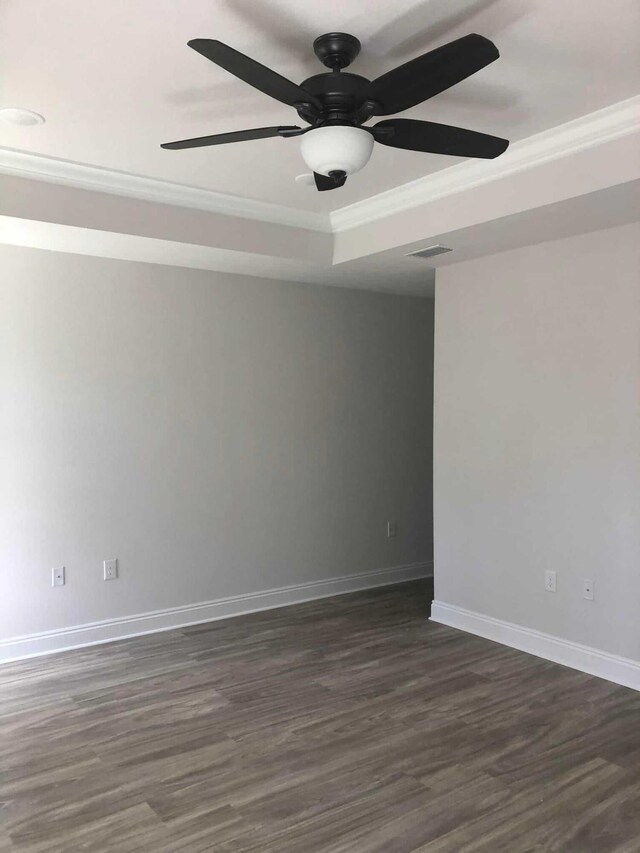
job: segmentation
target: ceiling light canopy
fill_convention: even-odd
[[[369,162],[373,147],[374,137],[367,131],[356,127],[335,125],[315,128],[304,134],[301,139],[301,153],[305,162],[312,172],[328,176],[333,172],[341,172],[349,176],[359,171]]]
[[[19,108],[0,108],[0,118],[3,122],[17,126],[31,126],[45,123],[45,118],[40,114],[30,110]]]

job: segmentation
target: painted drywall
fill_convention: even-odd
[[[198,206],[207,204],[208,196],[191,195],[188,188],[181,194],[179,188],[169,202],[117,194],[119,187],[113,192],[64,185],[12,175],[0,175],[0,215],[151,238],[255,254],[269,258],[276,257],[330,264],[332,258],[333,242],[330,232],[307,229],[304,214],[299,217],[299,225],[288,225],[243,216],[244,210],[221,213]],[[128,186],[135,192],[139,189],[134,177],[122,189]]]
[[[377,216],[372,221],[350,226],[349,208],[336,214],[332,220],[339,226],[334,243],[334,263],[341,263],[376,252],[402,248],[407,251],[430,244],[436,235],[481,225],[496,219],[505,218],[640,179],[639,134],[632,132],[638,118],[633,117],[621,135],[610,139],[606,133],[594,131],[601,144],[593,145],[587,141],[591,133],[577,139],[568,127],[548,132],[557,141],[549,146],[537,136],[513,145],[505,155],[493,161],[469,160],[391,192],[362,203],[363,207]]]
[[[432,300],[273,281],[15,247],[0,247],[0,333],[1,559],[0,634],[5,638],[257,591],[429,560],[431,555]],[[102,560],[118,557],[119,580],[102,581]],[[67,586],[51,589],[51,568],[66,566]],[[387,520],[398,521],[398,538],[386,538]]]
[[[438,270],[436,283],[434,433],[435,594],[438,601],[640,661],[640,284],[640,227],[638,223],[493,255]],[[557,593],[544,592],[544,570],[557,571]],[[595,601],[582,597],[582,579],[595,580]]]

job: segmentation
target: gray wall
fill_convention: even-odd
[[[7,637],[249,592],[431,559],[432,301],[419,299],[286,283],[0,246],[0,391],[1,635]],[[116,583],[103,582],[101,560],[118,556],[121,576]],[[51,567],[67,567],[66,588],[51,589]],[[398,520],[398,539],[386,539],[386,520]]]
[[[434,481],[436,600],[635,659],[640,659],[640,227],[635,224],[499,254],[437,271],[436,293]],[[544,570],[557,570],[557,594],[544,593]],[[595,579],[596,600],[590,603],[582,598],[582,578]]]

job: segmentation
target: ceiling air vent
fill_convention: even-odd
[[[451,252],[453,250],[440,244],[436,244],[413,252],[407,253],[406,257],[430,258],[445,253]]]

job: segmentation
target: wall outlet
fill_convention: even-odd
[[[104,581],[110,580],[114,580],[118,578],[117,560],[116,558],[112,558],[114,559],[105,560],[103,564],[104,576]]]
[[[593,580],[587,579],[583,579],[583,598],[587,600],[594,601],[594,589],[595,585]]]
[[[556,591],[556,571],[547,570],[545,573],[545,591],[555,593]]]
[[[393,521],[388,521],[387,526],[387,538],[393,538],[397,536],[397,522]]]
[[[54,568],[52,570],[52,587],[63,586],[65,585],[65,568],[63,565],[62,567]]]

